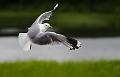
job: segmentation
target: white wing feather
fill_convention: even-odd
[[[57,3],[53,10],[46,12],[42,14],[36,19],[35,23],[39,23],[40,24],[45,20],[50,20],[48,19],[52,16],[52,12],[58,7],[58,5]]]
[[[58,7],[58,3],[57,3],[53,10],[54,10]]]

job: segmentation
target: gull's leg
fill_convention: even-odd
[[[32,47],[32,43],[30,46],[30,51]]]

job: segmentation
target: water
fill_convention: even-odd
[[[74,60],[72,61],[81,60],[95,60],[104,59],[108,60],[115,59],[120,59],[120,37],[110,38],[77,38],[78,40],[82,42],[82,48],[79,49],[74,51],[73,49],[72,51],[67,48],[61,44],[57,45],[48,45],[42,46],[34,45],[32,46],[32,50],[30,51],[26,51],[28,52],[23,51],[21,47],[19,46],[17,37],[1,37],[0,40],[0,60],[1,62],[5,61],[9,61],[24,60],[52,60],[59,61]]]

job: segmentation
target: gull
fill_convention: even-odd
[[[49,20],[49,19],[52,15],[52,14],[58,6],[58,4],[56,4],[53,10],[46,12],[40,15],[31,26],[32,27],[28,28],[28,32],[26,33],[19,33],[18,40],[19,40],[19,44],[20,44],[24,51],[28,51],[31,50],[32,44],[45,45],[50,44],[54,42],[59,42],[66,46],[67,47],[71,50],[74,50],[79,48],[80,46],[81,48],[81,42],[80,42],[77,40],[70,37],[67,37],[61,34],[56,34],[58,33],[48,31],[49,27],[50,29],[51,27],[49,23],[43,23],[43,21],[48,20]]]

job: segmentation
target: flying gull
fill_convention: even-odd
[[[18,39],[20,44],[23,48],[24,51],[28,51],[31,50],[32,43],[40,45],[44,45],[53,43],[54,42],[59,42],[66,46],[67,47],[71,50],[74,50],[79,48],[80,46],[81,48],[81,43],[77,40],[70,37],[67,37],[61,34],[56,34],[58,33],[48,31],[49,27],[50,29],[51,27],[49,23],[43,23],[43,21],[48,20],[49,20],[49,19],[52,15],[52,11],[53,13],[58,6],[58,5],[57,3],[53,10],[46,12],[40,15],[35,21],[29,29],[28,27],[28,32],[26,33],[19,33]]]

